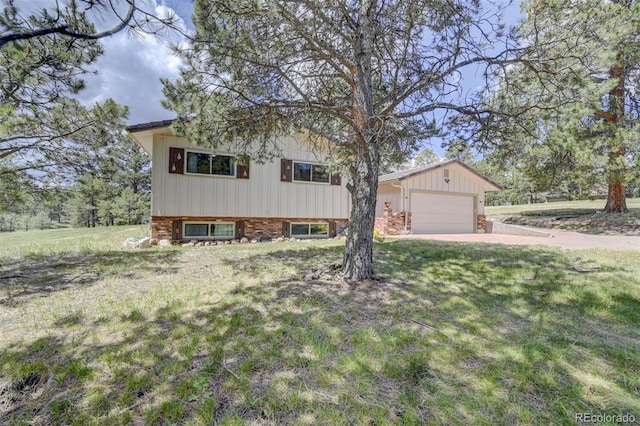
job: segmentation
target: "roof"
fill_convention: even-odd
[[[456,164],[461,166],[473,174],[486,182],[498,190],[502,190],[502,187],[463,162],[457,159],[449,159],[441,162],[419,167],[397,172],[381,175],[379,178],[379,183],[387,183],[397,181],[402,181],[414,176],[424,173],[433,171],[439,168],[450,166]]]
[[[170,119],[168,120],[156,121],[137,124],[126,127],[126,129],[137,143],[151,156],[153,155],[153,143],[154,135],[158,135],[172,133],[170,129],[171,124],[176,120]]]
[[[165,120],[137,124],[126,127],[127,131],[132,133],[137,132],[162,128],[170,126],[176,119]]]

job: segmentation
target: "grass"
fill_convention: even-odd
[[[118,251],[122,249],[122,244],[127,237],[136,236],[144,236],[149,233],[148,226],[119,226],[117,227],[78,228],[63,228],[52,230],[32,230],[27,232],[21,231],[6,233],[0,233],[0,259],[14,259],[48,257],[58,255],[62,253],[67,254],[88,254],[105,251]]]
[[[640,198],[631,198],[626,200],[629,211],[625,213],[602,214],[602,212],[607,200],[589,200],[503,206],[487,206],[485,210],[487,215],[491,219],[502,222],[550,228],[566,229],[591,234],[615,234],[640,235]]]
[[[0,235],[0,276],[21,276],[0,280],[0,423],[8,424],[300,424],[574,424],[576,413],[640,415],[640,253],[634,252],[584,251],[388,239],[375,246],[377,280],[352,285],[336,278],[335,264],[340,262],[343,241],[284,242],[193,248],[156,248],[140,251],[122,251],[121,244],[127,236],[142,235],[138,228],[116,228],[74,232],[74,239],[64,241],[62,231],[44,231],[33,244],[24,242],[31,234]]]
[[[517,214],[524,212],[536,211],[555,210],[576,209],[580,210],[599,211],[603,210],[607,200],[579,200],[577,201],[571,201],[555,202],[531,204],[527,204],[504,206],[487,206],[485,209],[488,214],[494,216]],[[627,198],[626,202],[629,209],[640,209],[640,198]]]

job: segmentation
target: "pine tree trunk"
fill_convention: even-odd
[[[616,213],[627,212],[625,187],[623,181],[623,170],[620,170],[622,164],[624,164],[624,147],[621,147],[610,155],[610,165],[607,201],[604,212],[609,213]]]
[[[347,186],[351,194],[352,208],[349,220],[349,229],[344,254],[344,264],[345,280],[364,280],[373,277],[373,237],[380,157],[380,143],[373,101],[373,89],[372,68],[374,29],[373,15],[375,8],[375,1],[361,1],[357,35],[353,41],[355,69],[353,73],[354,81],[352,86],[354,103],[352,109],[355,131],[355,163],[351,169],[351,183]]]
[[[364,154],[359,151],[356,164],[352,171],[353,186],[349,186],[351,194],[352,206],[349,221],[349,229],[344,254],[344,266],[345,280],[363,280],[373,278],[373,233],[375,221],[375,208],[377,195],[378,177],[377,165],[374,167],[366,161]]]
[[[627,212],[628,210],[626,203],[625,189],[623,184],[619,179],[617,180],[612,176],[610,179],[608,187],[607,203],[605,207],[604,211],[608,213],[614,213]]]
[[[608,213],[620,212],[624,212],[628,211],[626,204],[626,197],[624,185],[624,165],[625,147],[621,142],[617,141],[610,147],[609,162],[609,168],[608,191],[607,202],[604,211]],[[610,110],[612,121],[616,126],[624,126],[625,102],[624,84],[625,79],[623,66],[618,66],[611,69],[611,76],[618,81],[609,96],[610,102]]]

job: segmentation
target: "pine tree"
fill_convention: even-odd
[[[71,185],[76,172],[83,169],[83,154],[94,145],[94,140],[103,140],[105,134],[123,132],[127,110],[107,100],[90,107],[82,106],[74,97],[86,87],[82,77],[91,72],[103,50],[98,40],[125,29],[155,34],[169,28],[176,31],[177,16],[170,15],[159,18],[144,9],[144,3],[128,0],[63,0],[28,6],[11,0],[2,0],[3,8],[0,12],[0,180],[0,199],[4,200],[3,206],[20,204],[28,193],[44,192],[59,185]],[[96,31],[96,24],[104,24],[103,19],[113,23],[113,27],[103,31]]]
[[[277,138],[296,132],[307,132],[309,143],[328,148],[338,166],[342,165],[348,173],[352,208],[344,258],[344,269],[347,279],[362,280],[373,276],[373,230],[378,179],[381,167],[395,154],[404,155],[417,140],[433,135],[433,113],[438,110],[477,113],[467,100],[452,96],[459,88],[459,73],[466,68],[475,69],[500,65],[509,59],[509,51],[495,52],[502,29],[495,22],[500,18],[490,11],[483,10],[479,2],[462,0],[425,2],[411,0],[399,2],[330,0],[319,2],[304,0],[204,0],[196,2],[194,18],[197,31],[191,42],[179,51],[185,64],[181,79],[174,83],[165,81],[166,106],[178,113],[177,131],[202,144],[232,143],[240,153],[262,158],[277,155]]]
[[[517,159],[518,165],[532,180],[538,190],[592,193],[602,186],[607,188],[606,213],[627,211],[625,199],[625,183],[634,181],[632,163],[638,154],[640,135],[639,109],[637,99],[640,92],[638,77],[640,71],[639,38],[640,4],[632,1],[587,0],[578,2],[562,1],[528,1],[521,4],[526,16],[520,29],[526,49],[519,64],[512,67],[500,77],[500,88],[491,94],[489,108],[510,112],[510,120],[494,115],[486,127],[480,143],[506,162]]]
[[[149,218],[150,188],[150,162],[147,155],[130,138],[120,134],[121,135],[107,135],[108,140],[101,143],[94,143],[91,150],[83,155],[85,167],[77,170],[78,178],[73,188],[73,195],[69,203],[73,225],[78,226],[94,226],[98,225],[111,226],[121,224],[142,224]]]

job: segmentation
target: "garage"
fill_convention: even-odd
[[[485,193],[497,191],[501,189],[498,185],[458,159],[452,159],[436,163],[391,173],[380,176],[377,195],[375,228],[386,235],[409,234],[428,234],[473,233],[484,229],[485,220],[484,211]]]
[[[475,230],[474,197],[470,196],[451,194],[419,193],[411,192],[412,229],[413,233],[421,234],[446,233],[473,233]]]

